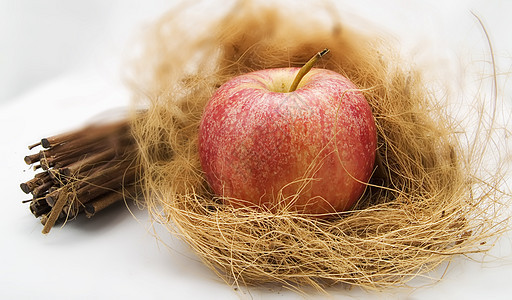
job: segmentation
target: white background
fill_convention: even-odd
[[[11,1],[1,0],[0,5],[0,185],[3,207],[0,211],[0,299],[27,298],[51,299],[92,298],[109,299],[117,295],[129,299],[147,298],[194,299],[296,299],[298,295],[277,287],[266,287],[235,291],[202,265],[189,249],[156,226],[157,230],[171,246],[171,250],[157,242],[147,213],[132,206],[134,217],[126,210],[111,210],[90,220],[84,219],[76,220],[62,228],[55,228],[45,237],[40,232],[42,227],[21,201],[28,198],[19,190],[19,183],[28,180],[33,174],[22,158],[29,153],[26,146],[43,137],[76,127],[100,112],[129,105],[130,94],[122,82],[122,61],[136,34],[148,23],[174,4],[167,1],[77,1],[55,0],[47,1],[23,0]],[[483,77],[489,74],[489,52],[481,29],[471,11],[482,18],[491,36],[500,73],[501,97],[506,105],[512,104],[512,95],[508,78],[511,72],[512,40],[510,36],[512,1],[431,1],[368,0],[355,3],[338,2],[343,14],[368,22],[368,28],[379,28],[391,33],[403,47],[404,52],[414,54],[418,65],[442,70],[441,75],[447,78],[462,71],[479,71]],[[511,233],[506,233],[486,259],[493,262],[483,264],[462,258],[455,259],[440,283],[416,289],[390,290],[380,293],[369,293],[355,288],[351,290],[330,289],[330,297],[337,299],[445,299],[509,299],[512,294],[512,266]],[[311,298],[325,298],[313,293]],[[415,280],[414,285],[421,285],[423,281]]]

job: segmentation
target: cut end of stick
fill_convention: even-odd
[[[39,144],[41,144],[43,148],[50,148],[51,146],[51,144],[47,138],[43,138],[42,140],[41,138],[41,143]]]
[[[31,191],[30,186],[29,188],[28,184],[24,183],[21,183],[20,186],[21,190],[26,194],[29,194]]]
[[[325,49],[318,53],[317,52],[318,58],[320,58],[326,54],[329,53],[330,50],[327,48],[325,48]]]

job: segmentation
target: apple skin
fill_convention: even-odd
[[[238,207],[247,206],[266,209],[274,212],[283,207],[306,214],[321,214],[345,211],[351,208],[362,194],[373,170],[377,142],[375,122],[369,104],[355,85],[342,75],[330,70],[314,68],[307,73],[295,91],[287,92],[299,68],[277,68],[257,71],[235,77],[223,84],[214,94],[206,105],[199,127],[199,157],[206,180],[215,194],[223,197],[225,203]]]

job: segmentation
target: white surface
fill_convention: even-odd
[[[168,5],[160,1],[145,1],[145,7],[136,7],[134,1],[111,4],[95,1],[96,9],[84,9],[84,2],[52,1],[55,6],[39,7],[39,12],[31,10],[36,1],[0,2],[0,18],[5,22],[17,21],[16,26],[7,28],[0,26],[2,53],[11,53],[12,59],[1,56],[0,90],[16,87],[0,96],[20,94],[0,103],[0,154],[1,160],[0,185],[3,195],[0,217],[0,233],[2,244],[0,255],[0,299],[36,298],[43,299],[95,298],[106,299],[121,296],[127,299],[153,298],[172,299],[236,299],[241,298],[264,299],[296,299],[298,295],[282,289],[265,287],[246,291],[235,291],[202,265],[186,246],[167,235],[163,235],[173,249],[169,251],[152,236],[151,225],[146,212],[133,208],[136,220],[126,210],[106,212],[90,220],[84,219],[74,221],[61,228],[54,228],[47,237],[40,233],[42,227],[21,201],[29,198],[19,190],[19,184],[33,175],[22,159],[28,153],[26,146],[43,137],[74,128],[93,116],[110,108],[129,105],[129,93],[122,85],[118,71],[120,59],[130,31]],[[425,1],[367,1],[340,5],[354,15],[369,19],[397,35],[406,51],[418,54],[417,63],[445,66],[447,75],[460,71],[450,60],[463,63],[489,59],[483,35],[470,10],[482,17],[493,40],[500,72],[510,72],[512,41],[509,32],[512,25],[509,15],[512,10],[511,2],[505,1]],[[394,291],[377,294],[364,292],[358,289],[346,290],[330,289],[331,297],[337,299],[509,299],[512,294],[512,236],[510,232],[501,239],[492,252],[498,259],[486,265],[460,258],[455,260],[440,283],[414,290]],[[76,39],[73,17],[68,29],[59,19],[78,11],[87,24],[81,33],[90,38]],[[22,35],[28,39],[41,39],[37,24],[46,21],[45,39],[29,49],[20,41]],[[55,58],[55,50],[62,44],[78,45],[90,50],[68,52],[59,55],[67,58],[62,61]],[[34,79],[28,70],[34,65],[32,59],[43,61],[48,66]],[[499,78],[505,86],[503,99],[511,104],[512,96],[505,74]],[[120,23],[113,27],[105,26],[106,19]],[[5,72],[6,65],[11,69],[15,83]],[[49,18],[45,12],[52,9],[58,10]],[[311,298],[322,298],[326,296],[313,294]],[[4,51],[5,44],[15,47]],[[26,15],[30,20],[16,18]],[[40,50],[37,45],[50,48]]]
[[[36,85],[43,84],[57,76],[105,63],[104,57],[118,58],[126,45],[126,40],[145,22],[153,19],[171,6],[172,1],[160,0],[139,1],[133,0],[113,1],[91,0],[86,1],[52,0],[45,1],[23,0],[0,0],[0,103],[22,94]]]

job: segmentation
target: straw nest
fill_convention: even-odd
[[[483,180],[477,176],[482,159],[481,140],[466,143],[459,123],[447,114],[443,99],[437,99],[422,81],[421,71],[401,61],[394,48],[382,39],[353,30],[330,10],[318,14],[297,10],[285,10],[273,5],[257,5],[244,0],[225,13],[202,21],[201,26],[192,27],[195,7],[180,8],[165,15],[149,30],[137,71],[137,105],[147,110],[135,120],[134,131],[139,145],[147,204],[153,217],[186,242],[209,267],[231,284],[248,285],[276,282],[300,289],[309,285],[319,289],[335,283],[347,283],[370,289],[404,285],[415,276],[427,273],[456,255],[487,251],[495,237],[504,230],[503,195],[498,189],[499,175],[492,175]],[[204,106],[217,87],[233,76],[255,70],[277,67],[302,66],[315,52],[327,47],[332,51],[316,66],[333,70],[346,76],[361,89],[372,107],[378,130],[378,155],[381,159],[363,197],[352,210],[329,218],[315,218],[284,210],[273,213],[223,205],[221,195],[212,195],[201,171],[198,154],[198,126]]]

